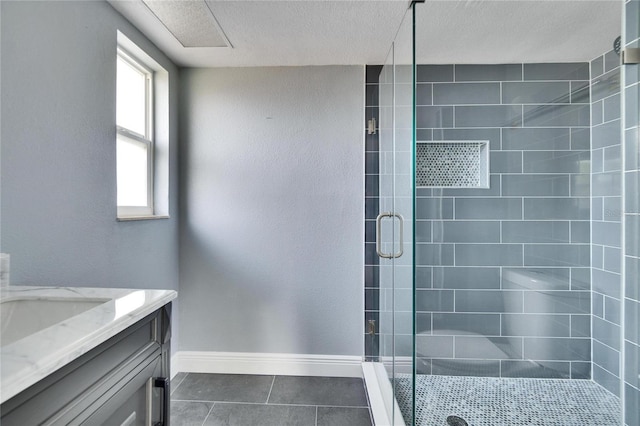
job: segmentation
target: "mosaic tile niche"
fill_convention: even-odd
[[[488,169],[488,141],[436,141],[434,142],[416,142],[416,186],[420,187],[489,188]]]

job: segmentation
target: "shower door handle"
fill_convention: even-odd
[[[403,232],[404,220],[402,215],[396,213],[386,212],[378,215],[376,219],[376,251],[378,255],[382,258],[389,259],[398,258],[402,256],[403,252],[403,243],[404,245]],[[384,217],[397,218],[399,221],[399,251],[395,253],[391,254],[387,254],[382,251],[381,246],[381,222]]]

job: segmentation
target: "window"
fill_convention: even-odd
[[[168,217],[168,168],[168,74],[158,63],[122,34],[118,31],[118,38],[116,84],[116,158],[117,218],[123,220]]]
[[[153,73],[145,67],[133,57],[122,50],[118,48],[117,63],[116,120],[117,128],[117,194],[118,216],[138,216],[153,215],[153,159],[154,155],[152,102],[153,98]]]

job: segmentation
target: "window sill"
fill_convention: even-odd
[[[149,220],[166,219],[170,219],[170,216],[166,215],[142,215],[140,216],[126,216],[118,217],[115,219],[119,222],[134,221]]]

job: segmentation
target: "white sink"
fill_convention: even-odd
[[[7,300],[0,302],[0,347],[6,346],[32,334],[80,314],[109,301],[109,299],[97,299],[92,300],[64,298],[60,299],[50,298],[46,299],[30,298]]]

